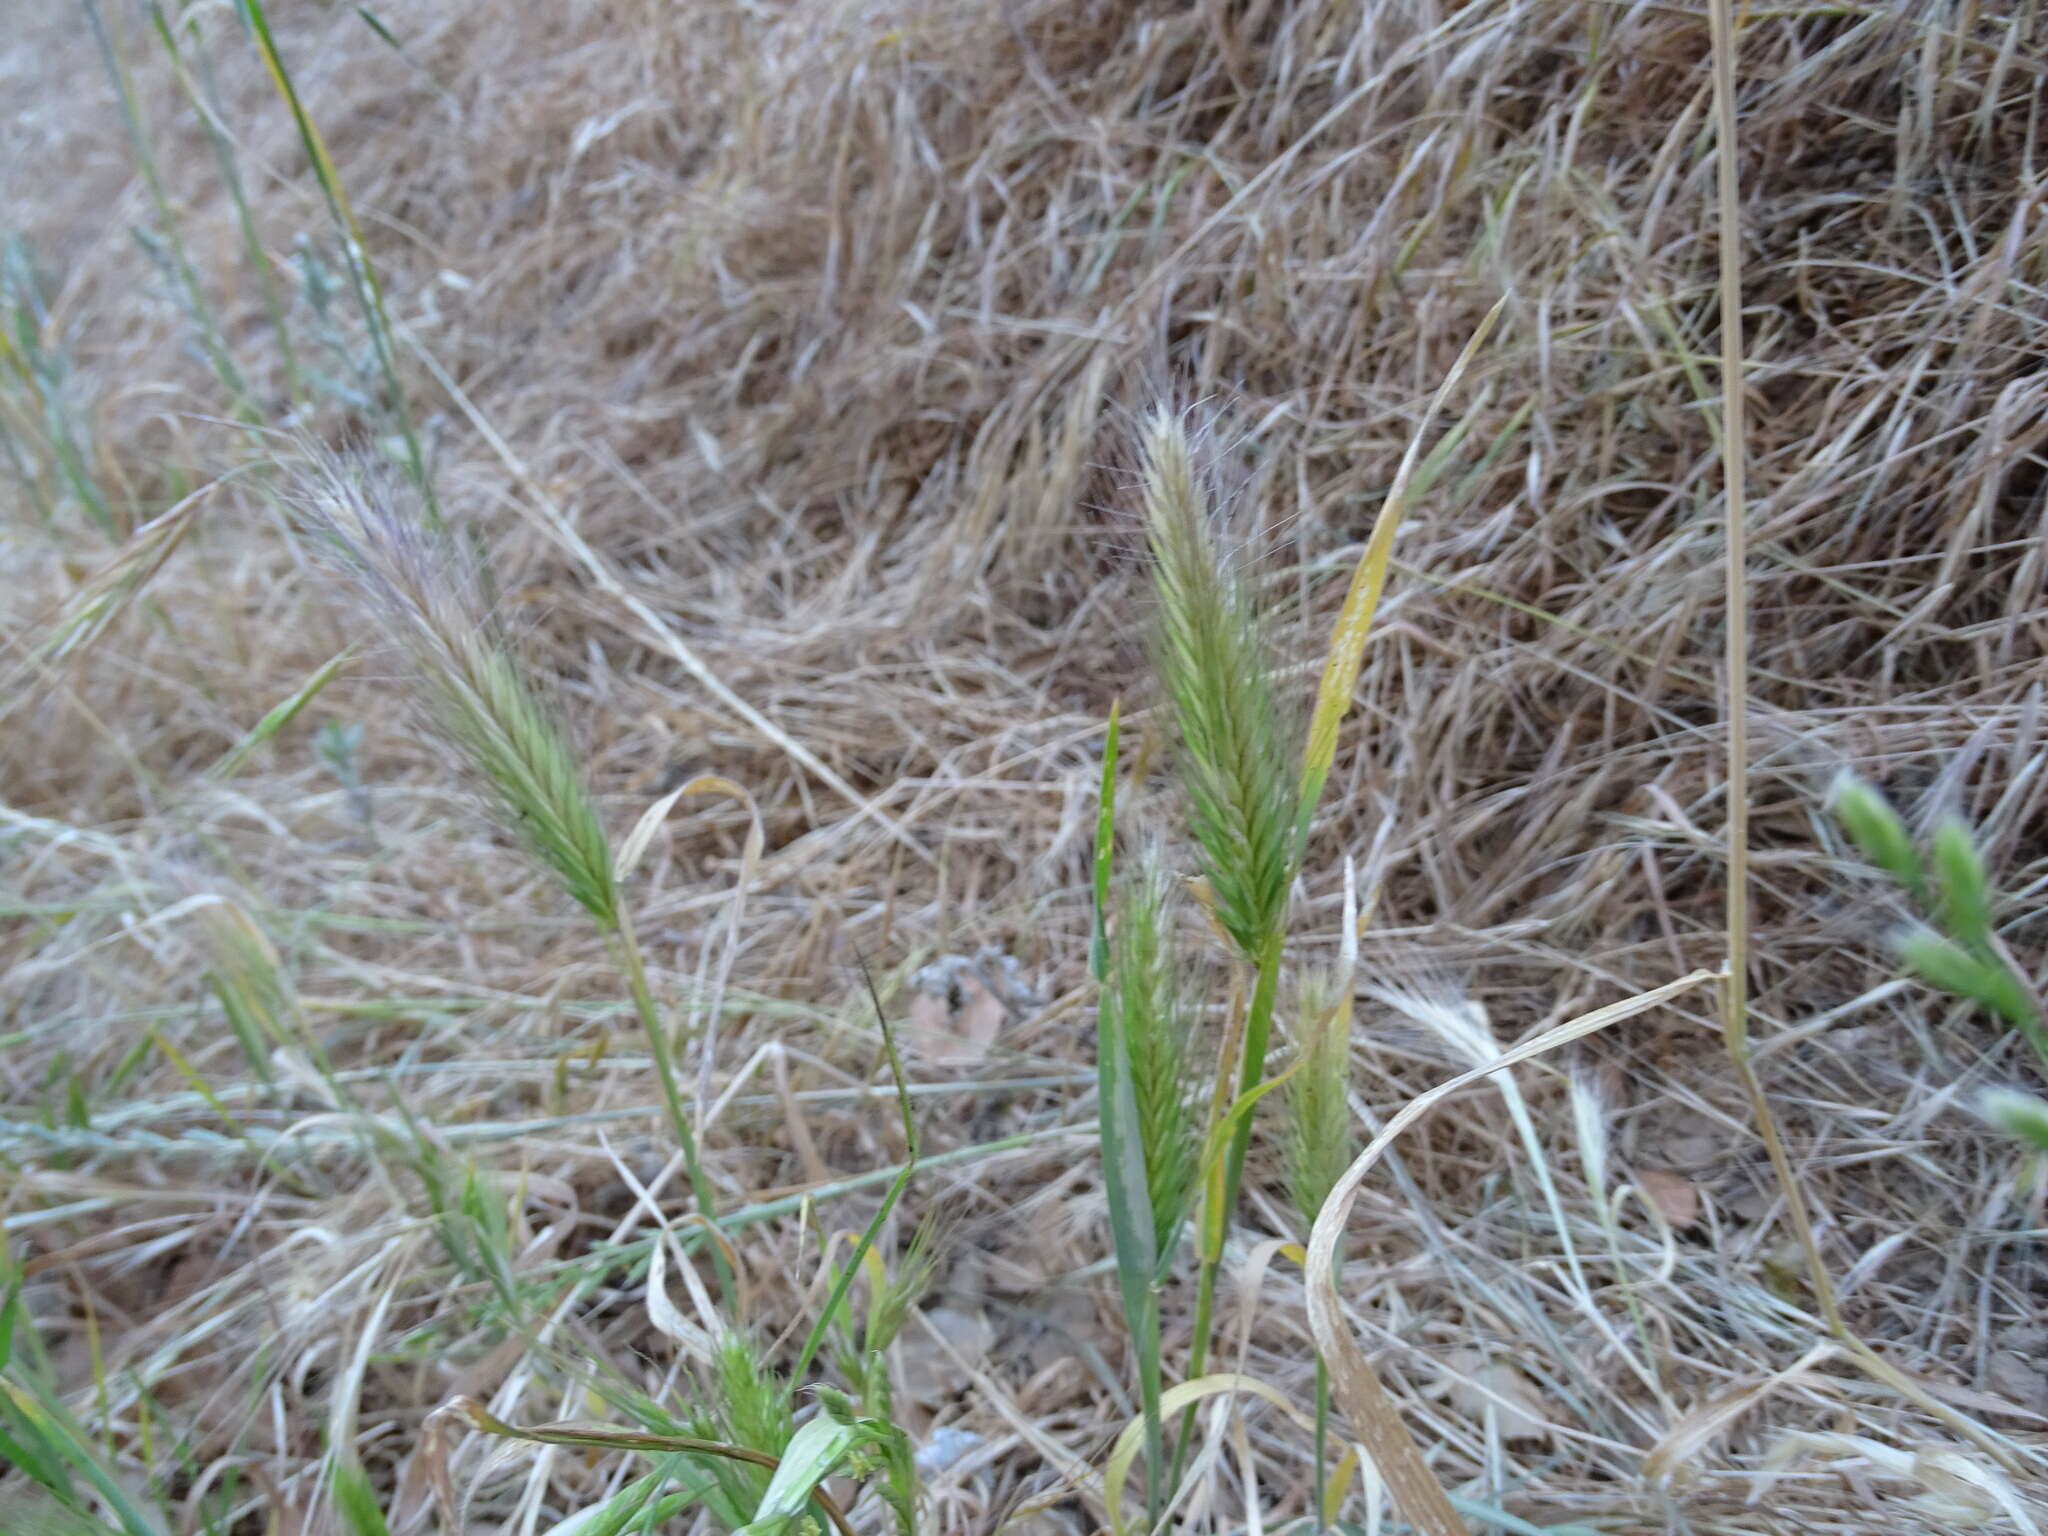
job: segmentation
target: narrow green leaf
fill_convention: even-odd
[[[654,1496],[669,1482],[679,1479],[658,1472],[632,1481],[603,1503],[579,1511],[549,1529],[543,1536],[619,1536],[637,1522],[642,1530],[658,1529],[661,1521],[668,1520],[695,1501],[703,1478],[696,1478],[689,1491],[658,1498]],[[678,1468],[686,1465],[682,1457],[668,1459]]]
[[[1156,1231],[1147,1177],[1143,1129],[1139,1117],[1128,1039],[1118,1006],[1103,1009],[1098,1049],[1099,1112],[1105,1183],[1120,1275],[1127,1271],[1138,1277],[1138,1291],[1149,1291],[1157,1266]]]
[[[355,8],[357,14],[374,33],[391,48],[402,55],[406,52],[399,40],[386,23],[366,5],[358,4]]]
[[[543,1536],[618,1536],[646,1507],[666,1480],[659,1474],[651,1474],[634,1480],[602,1503],[579,1511],[548,1529]]]
[[[824,1305],[820,1310],[791,1373],[791,1380],[801,1381],[837,1319],[854,1278],[917,1168],[919,1156],[919,1138],[900,1056],[891,1024],[862,958],[861,971],[877,1019],[895,1086],[900,1123],[906,1142],[906,1158],[877,1211],[862,1234],[846,1264],[842,1268]]]
[[[1120,726],[1120,700],[1113,701],[1106,728],[1100,784],[1093,866],[1094,882],[1094,910],[1090,952],[1090,970],[1099,983],[1106,977],[1108,962],[1107,919],[1113,856],[1115,811],[1115,792]]]
[[[335,1507],[353,1536],[391,1536],[388,1523],[365,1473],[352,1459],[337,1466],[332,1484]]]
[[[0,1461],[23,1472],[35,1482],[70,1497],[73,1491],[71,1481],[60,1459],[31,1421],[15,1409],[0,1392],[0,1418],[6,1421],[8,1429],[0,1429]]]
[[[397,372],[393,334],[380,285],[367,254],[367,246],[325,142],[300,99],[277,47],[261,0],[235,0],[274,85],[293,118],[325,200],[341,235],[344,259],[387,394],[387,404],[399,429],[408,473],[422,495],[428,525],[438,530],[444,522],[411,410]]]
[[[20,1298],[24,1278],[8,1261],[4,1248],[0,1246],[0,1273],[6,1274],[6,1288],[4,1298],[0,1298],[0,1370],[4,1370],[12,1356],[14,1332],[24,1312]]]
[[[1148,1507],[1156,1514],[1163,1498],[1162,1480],[1165,1468],[1164,1427],[1161,1405],[1162,1354],[1157,1300],[1154,1288],[1159,1260],[1127,1044],[1121,1029],[1111,1024],[1103,1030],[1098,1051],[1099,1099],[1103,1169],[1120,1297],[1129,1339],[1136,1354],[1147,1464]]]
[[[82,1475],[114,1514],[126,1536],[165,1536],[163,1528],[145,1514],[113,1471],[109,1469],[56,1398],[42,1395],[32,1396],[9,1382],[0,1381],[0,1393],[8,1396],[23,1428],[36,1434],[48,1449]],[[57,1482],[45,1480],[46,1486],[59,1487]]]
[[[734,1536],[781,1536],[805,1510],[814,1490],[835,1471],[848,1454],[870,1436],[863,1428],[821,1415],[802,1426],[791,1439],[751,1521]]]
[[[259,749],[292,721],[333,679],[353,656],[353,647],[346,647],[319,668],[293,693],[274,707],[227,753],[207,771],[214,779],[225,780],[231,778],[242,769]]]

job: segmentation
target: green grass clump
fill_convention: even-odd
[[[1142,438],[1144,510],[1157,612],[1152,658],[1175,733],[1174,769],[1202,870],[1205,902],[1238,971],[1229,1029],[1218,1057],[1207,1126],[1189,1190],[1199,1195],[1196,1241],[1199,1263],[1188,1377],[1205,1375],[1227,1228],[1241,1186],[1256,1102],[1272,1085],[1265,1072],[1288,935],[1289,896],[1307,848],[1315,808],[1328,777],[1419,460],[1418,433],[1385,500],[1332,631],[1312,713],[1298,749],[1290,745],[1276,656],[1249,590],[1230,568],[1210,529],[1213,515],[1194,444],[1181,417],[1162,409],[1147,419]],[[1192,1446],[1192,1412],[1184,1415],[1170,1473],[1158,1476],[1154,1347],[1147,1342],[1164,1263],[1155,1213],[1139,1203],[1156,1179],[1146,1157],[1163,1139],[1147,1132],[1138,1103],[1129,1016],[1145,965],[1120,970],[1098,920],[1094,962],[1104,986],[1101,1120],[1118,1269],[1144,1387],[1149,1502],[1155,1526]],[[1340,1093],[1312,1104],[1296,1101],[1303,1193],[1334,1186],[1349,1139]],[[1098,914],[1108,909],[1116,718],[1112,714],[1098,829],[1095,888]],[[1428,1483],[1441,1516],[1441,1491],[1410,1441],[1382,1439],[1382,1449],[1405,1458],[1404,1484]],[[1425,417],[1425,427],[1472,359],[1501,310],[1497,304],[1465,349]],[[1348,1011],[1339,1000],[1344,1036],[1316,1042],[1325,1064],[1348,1049]],[[1143,912],[1119,920],[1143,934]],[[1319,1395],[1327,1438],[1327,1381]]]
[[[1197,1186],[1201,1134],[1192,1109],[1191,1017],[1181,996],[1164,880],[1150,868],[1123,892],[1110,927],[1098,1028],[1098,1096],[1105,1178],[1122,1304],[1138,1375],[1145,1430],[1148,1506],[1156,1524],[1168,1491],[1161,1400],[1164,1385],[1159,1289],[1172,1268]]]

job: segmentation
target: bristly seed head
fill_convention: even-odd
[[[1290,881],[1298,789],[1294,755],[1285,742],[1272,677],[1272,656],[1246,593],[1225,573],[1208,530],[1210,511],[1185,427],[1177,416],[1162,410],[1151,417],[1144,430],[1145,510],[1159,614],[1154,663],[1173,707],[1181,744],[1178,763],[1219,922],[1249,960],[1281,931]]]
[[[1303,1061],[1286,1083],[1286,1149],[1289,1192],[1303,1220],[1312,1223],[1358,1149],[1349,1103],[1351,1011],[1325,976],[1306,979],[1297,1003],[1296,1037]]]
[[[1121,892],[1110,942],[1110,963],[1100,1011],[1100,1030],[1121,1036],[1129,1066],[1147,1194],[1152,1211],[1154,1252],[1167,1264],[1194,1199],[1199,1161],[1199,1133],[1191,1103],[1193,1057],[1189,1048],[1194,1020],[1182,996],[1165,883],[1155,866]]]
[[[449,541],[403,515],[392,502],[399,489],[370,470],[328,462],[301,503],[304,527],[326,554],[348,573],[404,651],[429,722],[486,783],[515,834],[607,931],[617,926],[619,907],[611,853],[600,817],[564,737],[486,607],[477,568]]]

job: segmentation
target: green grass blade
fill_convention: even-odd
[[[1435,394],[1408,449],[1387,498],[1380,509],[1330,639],[1302,761],[1294,857],[1298,864],[1321,793],[1333,764],[1339,728],[1349,709],[1363,663],[1364,651],[1389,568],[1396,535],[1413,492],[1424,437],[1480,349],[1509,301],[1505,294],[1486,314]]]
[[[671,1479],[658,1472],[634,1480],[602,1503],[580,1511],[550,1528],[543,1536],[620,1536],[638,1516],[655,1513],[648,1508],[658,1491]],[[687,1496],[674,1495],[675,1510],[680,1510]]]
[[[1105,734],[1093,860],[1094,904],[1090,952],[1090,972],[1099,983],[1106,978],[1108,963],[1107,921],[1113,858],[1115,814],[1115,791],[1120,729],[1120,699],[1112,703]]]
[[[379,284],[359,225],[322,136],[302,102],[278,50],[261,0],[236,0],[273,83],[291,113],[324,198],[342,237],[345,264],[388,396],[388,404],[404,445],[407,471],[421,493],[428,525],[438,530],[444,524],[408,399],[398,376],[393,332]]]
[[[180,20],[194,38],[197,81],[176,39],[176,31],[160,4],[152,2],[149,16],[181,86],[207,134],[236,215],[245,258],[258,281],[289,393],[294,403],[303,399],[304,387],[274,266],[263,248],[237,158],[235,144],[226,129],[219,93],[208,52],[199,32],[199,18],[189,13]]]
[[[12,1380],[0,1379],[0,1396],[7,1398],[8,1417],[39,1438],[46,1450],[81,1475],[114,1514],[126,1536],[165,1536],[165,1531],[132,1500],[122,1482],[107,1465],[56,1397],[40,1390],[25,1388]]]
[[[887,1058],[897,1092],[897,1105],[906,1143],[906,1158],[876,1213],[863,1232],[847,1262],[843,1266],[800,1351],[790,1379],[802,1382],[835,1322],[854,1279],[883,1226],[918,1168],[919,1139],[906,1079],[893,1030],[863,959],[860,966],[871,1002],[875,1008]]]
[[[232,778],[243,768],[261,747],[288,725],[327,685],[354,656],[354,647],[347,647],[321,666],[299,688],[273,708],[231,749],[207,771],[217,781]]]
[[[351,1536],[391,1536],[389,1525],[362,1468],[351,1461],[337,1467],[331,1483],[336,1510]]]
[[[859,1427],[822,1414],[803,1425],[789,1441],[751,1522],[734,1536],[783,1536],[804,1512],[814,1492],[869,1435]]]
[[[1161,1413],[1161,1344],[1154,1282],[1160,1260],[1155,1245],[1155,1217],[1150,1198],[1126,1032],[1114,1018],[1119,1009],[1105,1010],[1098,1051],[1098,1103],[1104,1183],[1110,1219],[1119,1292],[1131,1346],[1136,1356],[1145,1430],[1148,1506],[1156,1521],[1163,1493],[1164,1440]]]
[[[132,90],[98,0],[81,0],[82,8],[121,111],[136,164],[150,196],[164,244],[165,263],[202,351],[234,403],[237,415],[247,423],[259,419],[247,386],[228,350],[219,325],[184,246],[176,215],[156,164],[153,150]]]

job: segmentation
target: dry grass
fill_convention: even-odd
[[[926,1045],[910,1064],[928,1154],[905,1208],[954,1223],[929,1295],[899,1341],[904,1423],[983,1437],[930,1482],[934,1530],[1086,1533],[1105,1515],[1089,1470],[1134,1413],[1092,1134],[1089,863],[1102,721],[1125,695],[1127,751],[1157,765],[1132,422],[1162,394],[1214,413],[1236,559],[1307,677],[1420,413],[1485,311],[1515,295],[1447,412],[1455,444],[1424,464],[1294,907],[1294,965],[1337,968],[1346,855],[1378,883],[1358,976],[1417,1005],[1358,1002],[1354,1102],[1367,1130],[1474,1060],[1474,1018],[1502,1045],[1721,959],[1724,844],[1714,147],[1704,7],[1322,0],[474,7],[380,9],[399,52],[346,7],[280,16],[279,42],[362,221],[449,521],[491,558],[498,616],[557,700],[614,847],[666,791],[713,772],[753,797],[680,800],[626,887],[657,994],[685,1035],[698,1135],[760,1338],[807,1326],[822,1235],[862,1226],[902,1150],[857,955],[899,1010],[917,965],[994,946],[1019,964],[992,1047]],[[655,1217],[691,1208],[635,1018],[596,933],[395,707],[397,663],[266,501],[262,468],[183,499],[286,442],[239,426],[175,290],[128,233],[156,218],[86,26],[65,6],[9,18],[6,220],[46,271],[34,335],[58,412],[8,357],[0,424],[14,450],[0,557],[0,968],[6,1241],[78,1422],[167,1531],[326,1531],[337,1428],[406,1532],[430,1528],[422,1421],[458,1393],[514,1424],[603,1414],[589,1392],[660,1391],[678,1351],[649,1321],[644,1260]],[[1525,1522],[1627,1532],[1954,1530],[2016,1528],[2039,1497],[2048,1405],[2040,1185],[1967,1106],[1981,1085],[2041,1086],[2013,1039],[1889,970],[1893,911],[1830,826],[1824,788],[1848,764],[1917,812],[1960,811],[2014,902],[1999,936],[2038,986],[2048,872],[2041,687],[2048,648],[2048,205],[2038,161],[2048,25],[2027,5],[1874,2],[1752,14],[1738,57],[1749,424],[1753,1051],[1855,1335],[2015,1450],[2009,1509],[1965,1479],[1936,1504],[1911,1469],[1989,1466],[1954,1430],[1827,1350],[1770,1170],[1702,989],[1518,1070],[1528,1136],[1484,1081],[1416,1125],[1366,1179],[1342,1259],[1348,1317],[1451,1492]],[[355,452],[388,428],[372,400],[306,381],[364,346],[344,295],[323,329],[290,262],[300,237],[339,272],[331,222],[284,109],[230,13],[198,12],[253,216],[294,327],[296,387],[209,140],[138,11],[106,6],[187,252],[259,419]],[[1218,1308],[1218,1357],[1309,1405],[1314,1371],[1299,1273],[1259,1239],[1305,1237],[1276,1126],[1255,1138]],[[1310,1513],[1312,1437],[1251,1400],[1197,1453],[1186,1521],[1227,1531]],[[473,1529],[538,1530],[632,1475],[620,1459],[553,1450],[479,1485]],[[242,913],[276,967],[256,991],[312,1040],[253,1072],[210,979],[223,910]],[[479,1191],[445,1203],[498,1247],[459,1268],[433,1186]],[[350,647],[334,679],[251,750],[251,728]],[[1190,1284],[1165,1292],[1168,1367],[1186,1358]],[[104,530],[61,468],[68,441],[106,506]],[[880,1172],[806,1219],[792,1194]],[[1127,803],[1162,824],[1158,768]]]

